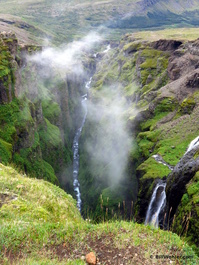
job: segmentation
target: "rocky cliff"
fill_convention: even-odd
[[[113,85],[121,96],[126,98],[129,107],[125,112],[127,130],[130,131],[133,142],[126,167],[125,176],[117,186],[108,184],[106,168],[100,162],[94,166],[93,161],[89,158],[88,143],[94,143],[96,152],[99,148],[96,143],[101,122],[88,121],[84,131],[81,150],[82,154],[81,161],[84,166],[79,174],[83,191],[82,197],[86,203],[84,210],[89,209],[97,216],[102,212],[110,213],[121,214],[127,218],[132,216],[132,206],[134,202],[134,218],[141,223],[145,220],[147,208],[154,188],[160,179],[167,181],[167,217],[171,226],[175,220],[175,229],[180,234],[184,229],[180,232],[179,223],[184,214],[191,215],[187,234],[192,242],[198,246],[198,227],[196,223],[198,218],[198,188],[197,175],[198,169],[197,152],[192,151],[184,156],[189,144],[198,134],[198,104],[199,100],[198,67],[198,41],[159,40],[151,42],[136,39],[130,34],[124,37],[116,48],[112,48],[106,56],[102,56],[93,80],[92,95],[92,101],[97,102],[100,96],[104,96]],[[100,178],[100,169],[103,170],[104,179]],[[84,187],[87,192],[84,195]],[[177,219],[173,220],[174,214]],[[161,221],[163,222],[164,212]]]
[[[66,76],[63,79],[54,69],[48,76],[41,67],[28,59],[32,55],[42,50],[42,47],[31,45],[19,45],[15,35],[10,32],[3,32],[0,36],[0,150],[1,148],[0,157],[2,163],[13,163],[19,168],[32,177],[42,178],[54,183],[59,184],[72,193],[71,165],[72,161],[72,142],[75,130],[78,124],[78,118],[80,115],[79,101],[82,84],[86,81],[76,74]]]
[[[189,143],[198,136],[199,90],[199,46],[198,41],[159,40],[151,42],[137,39],[129,33],[117,44],[111,44],[110,50],[96,54],[95,63],[93,58],[88,59],[84,66],[93,73],[97,61],[96,72],[93,77],[88,118],[83,131],[80,146],[80,171],[79,175],[83,204],[83,214],[89,217],[90,215],[98,221],[114,217],[133,218],[140,222],[144,221],[149,203],[154,188],[159,178],[167,182],[167,209],[167,223],[180,234],[186,233],[192,243],[198,246],[198,150],[194,149],[186,154]],[[30,46],[19,46],[14,35],[4,33],[1,37],[0,56],[1,63],[0,74],[0,155],[2,163],[13,163],[31,176],[46,179],[56,184],[61,183],[67,191],[72,192],[71,156],[72,139],[78,123],[79,111],[79,101],[82,84],[85,80],[74,74],[60,78],[55,69],[46,79],[40,67],[33,62],[26,59],[28,54],[36,53],[42,47]],[[185,222],[182,216],[187,216]]]

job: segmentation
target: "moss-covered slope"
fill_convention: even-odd
[[[71,165],[72,163],[72,145],[73,137],[81,115],[80,102],[80,95],[82,92],[82,85],[85,81],[84,77],[74,73],[69,73],[64,76],[60,74],[56,68],[45,70],[32,61],[30,57],[41,50],[41,47],[32,45],[19,45],[15,35],[10,32],[2,32],[0,35],[0,161],[6,164],[13,163],[30,176],[47,180],[55,184],[59,184],[67,190],[72,193]],[[84,68],[89,71],[93,71],[94,66],[94,62],[92,58],[86,58],[84,63]]]
[[[106,222],[100,225],[92,225],[87,221],[83,221],[72,197],[56,186],[43,180],[31,179],[18,173],[12,168],[0,164],[0,262],[3,264],[26,264],[30,265],[37,264],[75,264],[85,264],[85,255],[91,251],[95,252],[99,262],[114,265],[123,262],[130,262],[130,264],[153,264],[158,259],[158,264],[167,264],[171,260],[173,264],[197,264],[198,260],[193,251],[184,241],[180,239],[177,235],[134,223],[120,222]],[[161,257],[165,254],[165,258]]]

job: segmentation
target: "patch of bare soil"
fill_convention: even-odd
[[[94,238],[89,235],[86,241],[82,244],[78,246],[64,244],[56,247],[56,255],[61,259],[83,259],[90,251],[94,252],[97,258],[97,264],[100,265],[104,264],[108,265],[135,264],[146,264],[146,260],[141,253],[141,248],[132,246],[130,244],[124,248],[118,249],[120,248],[115,247],[113,235],[111,233],[107,235],[103,234],[100,238],[94,237]]]
[[[146,256],[146,249],[142,246],[133,246],[133,240],[128,240],[123,246],[118,246],[117,241],[114,234],[111,233],[99,235],[90,233],[88,233],[85,239],[78,242],[64,242],[61,244],[54,246],[46,246],[40,250],[43,256],[45,255],[52,259],[56,258],[63,262],[65,261],[81,259],[86,263],[86,255],[91,252],[95,253],[97,260],[96,265],[151,265],[155,264],[164,265],[173,264],[178,265],[183,264],[177,260],[163,259],[159,258],[157,259],[155,255],[151,255],[150,257]],[[7,257],[9,261],[7,264],[15,265],[17,260],[21,265],[20,261],[27,257],[27,255],[31,254],[31,250],[27,253],[23,253],[23,244],[21,250],[17,253],[10,250],[3,249],[4,257]],[[180,255],[176,249],[172,249],[172,256]],[[127,233],[127,231],[123,230],[125,231],[120,231],[120,233]]]

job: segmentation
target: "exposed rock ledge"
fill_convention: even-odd
[[[172,209],[170,215],[171,219],[175,213],[179,204],[180,204],[181,200],[182,197],[186,190],[186,185],[194,176],[199,169],[199,157],[197,154],[199,150],[199,146],[197,146],[188,152],[182,157],[180,161],[169,175],[167,179],[166,193],[167,195],[167,212],[169,212],[172,206]]]

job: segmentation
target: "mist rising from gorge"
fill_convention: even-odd
[[[86,123],[96,124],[97,131],[94,137],[94,141],[85,135],[81,136],[86,144],[86,150],[90,158],[91,164],[93,171],[93,176],[95,176],[95,169],[97,169],[98,173],[96,177],[99,178],[109,186],[116,185],[126,178],[126,169],[130,151],[132,150],[132,138],[127,128],[127,121],[126,112],[128,111],[129,107],[124,97],[122,97],[121,84],[113,84],[113,85],[105,87],[100,91],[94,93],[90,100],[87,101],[88,113]],[[40,86],[40,93],[39,98],[44,99],[54,98],[50,93],[56,93],[56,83],[60,80],[65,80],[67,75],[67,80],[76,76],[83,80],[90,78],[84,67],[82,58],[88,56],[92,55],[93,49],[103,41],[103,38],[97,33],[90,33],[82,39],[68,44],[58,48],[51,47],[43,48],[43,50],[27,57],[28,62],[36,66],[38,73],[37,78],[42,86]],[[63,185],[69,181],[65,179],[67,174],[63,173],[61,179],[60,179]],[[35,90],[35,86],[30,83],[29,89],[33,91]],[[80,115],[83,115],[83,110],[81,105],[79,105]],[[105,52],[102,56],[108,56],[108,50],[104,47]],[[72,180],[72,175],[66,177]],[[50,84],[45,81],[50,79]],[[54,87],[52,92],[51,90],[52,84]],[[92,94],[92,83],[91,88],[90,94]],[[81,103],[81,98],[78,99]],[[81,182],[80,184],[80,191],[81,189]],[[50,87],[47,86],[48,83]]]
[[[132,138],[127,128],[127,122],[126,113],[129,107],[124,97],[122,97],[121,90],[121,86],[118,84],[113,84],[112,86],[104,87],[102,91],[95,93],[96,99],[90,100],[88,103],[88,111],[87,120],[89,124],[93,124],[95,128],[92,140],[87,140],[85,135],[86,149],[90,157],[91,163],[91,167],[101,169],[96,176],[111,186],[119,183],[126,178],[126,168],[130,152],[132,149]],[[92,130],[91,126],[90,130]],[[95,172],[93,172],[94,176]]]
[[[93,46],[102,41],[102,37],[98,34],[94,32],[91,32],[79,41],[74,41],[58,48],[50,47],[45,48],[40,52],[28,57],[28,60],[37,64],[40,66],[42,71],[45,71],[46,76],[50,75],[49,69],[53,69],[60,74],[61,77],[64,78],[66,74],[72,73],[80,76],[85,74],[84,68],[82,62],[82,55],[89,52],[93,47]]]

